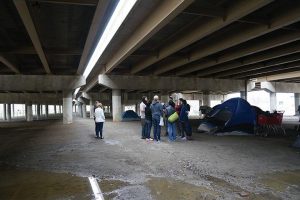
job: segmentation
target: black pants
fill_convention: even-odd
[[[100,133],[100,137],[102,137],[102,133],[103,127],[104,122],[96,122],[95,124],[95,128],[96,136],[99,137],[99,131]]]

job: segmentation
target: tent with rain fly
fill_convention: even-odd
[[[207,115],[198,128],[198,131],[217,132],[243,131],[250,133],[254,133],[254,128],[256,124],[256,115],[255,111],[249,103],[245,100],[241,98],[232,98],[219,105],[215,106],[211,112]]]
[[[124,112],[123,111],[122,117],[122,121],[136,121],[140,120],[140,118],[137,113],[132,110],[128,110]]]

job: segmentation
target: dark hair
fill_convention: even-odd
[[[182,101],[185,106],[187,103],[187,102],[184,98]]]
[[[148,97],[144,96],[142,97],[142,101],[146,101],[144,100]]]
[[[179,101],[183,102],[185,100],[183,98],[179,98]]]
[[[169,100],[168,104],[174,108],[175,107],[175,103],[171,100]]]

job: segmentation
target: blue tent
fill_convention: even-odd
[[[217,131],[223,132],[228,131],[233,131],[237,130],[252,133],[254,133],[254,128],[256,124],[256,114],[254,110],[250,104],[245,100],[241,98],[233,98],[228,100],[223,103],[216,106],[213,109],[202,122],[205,126]],[[198,129],[199,130],[201,124]]]
[[[140,118],[137,113],[132,110],[128,110],[124,112],[123,111],[122,117],[122,121],[136,121],[140,120]]]

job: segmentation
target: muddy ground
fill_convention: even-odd
[[[0,199],[93,199],[93,195],[87,178],[93,175],[98,178],[99,184],[106,199],[156,199],[160,200],[175,199],[300,199],[300,150],[294,149],[290,147],[293,138],[266,138],[250,136],[213,136],[194,133],[194,141],[184,141],[168,142],[164,136],[161,143],[149,142],[140,139],[140,122],[124,122],[114,123],[109,121],[104,124],[104,140],[94,139],[94,122],[89,119],[76,119],[72,125],[63,125],[61,121],[53,120],[27,123],[23,122],[9,123],[1,123],[0,136]]]

